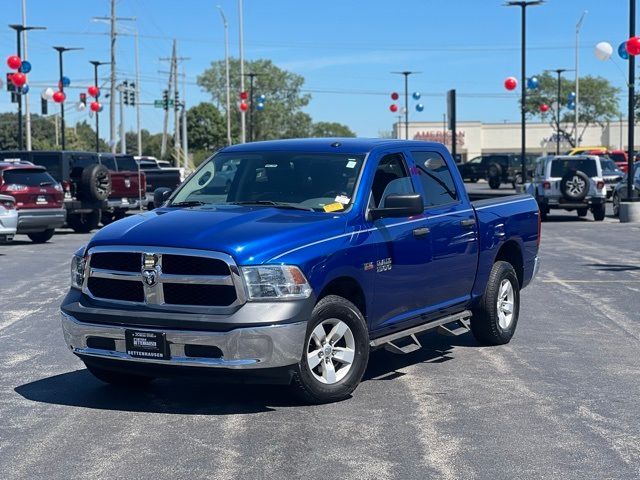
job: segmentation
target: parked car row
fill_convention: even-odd
[[[159,186],[175,189],[184,179],[183,169],[165,167],[162,162],[151,157],[137,159],[133,156],[108,153],[65,151],[0,151],[0,242],[10,242],[15,234],[26,234],[33,242],[40,243],[48,241],[57,229],[65,225],[79,233],[87,233],[102,224],[106,225],[125,216],[127,211],[154,207],[152,191]],[[147,181],[148,177],[153,180],[152,185]]]
[[[515,154],[489,154],[476,157],[468,162],[456,164],[460,173],[464,180],[475,182],[481,179],[486,179],[491,189],[499,189],[502,184],[510,184],[515,188],[516,184],[522,183],[522,163],[519,155]],[[535,164],[536,156],[528,155],[525,158],[528,177],[531,177]]]

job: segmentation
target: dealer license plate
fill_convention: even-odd
[[[38,197],[37,195],[36,203],[39,204],[44,204],[48,203],[46,197],[43,195],[39,195]]]
[[[160,359],[169,359],[166,337],[165,333],[131,330],[125,330],[125,337],[126,351],[130,356],[139,358]]]

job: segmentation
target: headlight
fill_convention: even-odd
[[[85,267],[85,260],[83,256],[73,255],[71,262],[71,286],[74,288],[82,289],[84,279]]]
[[[311,294],[311,288],[304,275],[297,266],[268,266],[259,266],[241,267],[242,271],[248,291],[249,300],[274,299],[287,299],[308,298]]]

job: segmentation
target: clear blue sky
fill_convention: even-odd
[[[410,120],[441,121],[445,106],[445,93],[450,87],[459,90],[458,119],[491,122],[516,121],[519,117],[517,93],[507,94],[503,86],[504,78],[520,73],[520,9],[503,7],[501,0],[404,1],[394,2],[380,0],[358,1],[245,0],[245,55],[247,59],[269,58],[277,65],[306,77],[305,88],[313,94],[307,111],[315,121],[336,121],[347,124],[360,136],[377,136],[379,131],[390,130],[395,118],[389,111],[390,91],[402,91],[402,78],[389,72],[399,70],[415,70],[423,73],[411,78],[410,91],[422,91],[425,111],[417,113],[411,100]],[[192,59],[185,63],[187,78],[187,103],[191,105],[209,98],[194,82],[211,61],[223,58],[223,30],[216,4],[221,4],[229,20],[232,56],[238,53],[237,2],[233,0],[119,0],[117,6],[117,15],[136,17],[141,40],[142,101],[158,100],[165,85],[167,64],[157,59],[171,55],[171,38],[178,40],[178,54]],[[574,68],[575,25],[583,10],[588,10],[581,34],[581,74],[602,75],[620,88],[625,88],[626,62],[615,56],[615,62],[600,62],[594,58],[593,47],[598,41],[609,41],[615,47],[628,37],[628,0],[549,0],[544,5],[528,9],[528,74],[552,68]],[[92,17],[109,15],[109,0],[27,0],[27,24],[48,27],[47,31],[29,34],[29,56],[34,68],[30,75],[32,110],[39,112],[39,92],[46,86],[54,86],[57,79],[57,56],[51,45],[80,46],[84,51],[65,53],[65,73],[76,87],[89,85],[93,72],[88,60],[109,60],[108,25],[90,22]],[[118,74],[121,79],[134,77],[133,37],[118,37]],[[20,0],[2,0],[2,18],[6,24],[21,22]],[[162,127],[162,110],[143,106],[143,127],[157,133]],[[0,32],[2,61],[15,51],[15,32],[4,27]],[[3,87],[0,97],[0,111],[16,111]],[[68,101],[68,118],[71,123],[88,117],[87,112],[78,113]],[[135,111],[127,108],[127,128],[134,126]],[[107,133],[107,109],[102,113],[101,134]],[[101,67],[101,83],[107,80],[108,68]],[[77,99],[78,90],[70,90],[69,99]]]

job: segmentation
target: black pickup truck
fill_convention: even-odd
[[[136,157],[136,161],[139,163],[140,169],[146,175],[146,205],[149,210],[154,208],[153,192],[158,188],[162,187],[166,187],[174,191],[177,186],[181,184],[184,179],[184,171],[180,168],[165,166],[171,164],[158,160],[153,157]]]

